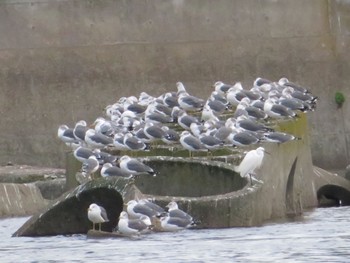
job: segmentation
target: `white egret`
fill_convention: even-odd
[[[241,177],[246,178],[244,177],[250,176],[250,180],[252,184],[252,174],[254,174],[256,169],[260,168],[264,155],[265,151],[268,154],[263,147],[258,147],[257,149],[249,151],[245,156],[239,165],[234,167],[234,170],[239,173]]]

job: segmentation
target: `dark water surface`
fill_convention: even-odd
[[[350,207],[338,207],[318,209],[305,213],[302,219],[294,222],[286,222],[269,224],[261,227],[206,230],[187,230],[175,233],[155,233],[142,236],[140,240],[122,239],[89,239],[84,235],[44,237],[37,238],[15,237],[10,237],[28,218],[16,218],[0,220],[0,262],[144,262],[295,262],[350,262]]]

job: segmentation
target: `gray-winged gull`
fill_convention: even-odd
[[[206,102],[202,99],[190,95],[186,93],[181,93],[178,98],[178,103],[180,107],[186,111],[198,111],[202,109],[205,103]]]
[[[259,136],[258,138],[255,132],[245,131],[237,132],[233,131],[227,138],[227,140],[235,146],[239,146],[242,147],[258,143],[260,140]]]
[[[91,203],[88,209],[88,218],[93,224],[93,230],[95,230],[95,224],[99,224],[99,231],[101,231],[101,223],[107,222],[109,221],[106,210],[101,206],[98,205],[94,203]]]
[[[113,138],[110,137],[96,132],[94,129],[88,129],[86,132],[85,137],[85,141],[89,147],[96,148],[103,148],[109,146],[113,146]]]
[[[217,149],[223,146],[224,145],[223,141],[211,135],[207,135],[203,134],[199,137],[201,143],[203,144],[206,149],[211,150]]]
[[[168,144],[173,144],[179,142],[180,136],[175,130],[168,128],[170,127],[164,126],[163,125],[162,130],[163,130],[165,134],[162,138],[161,140],[165,143]]]
[[[131,218],[139,218],[143,215],[145,215],[151,218],[155,216],[158,216],[159,214],[164,212],[164,209],[157,205],[151,202],[144,199],[143,199],[139,201],[139,202],[135,200],[131,200],[127,203],[127,207],[126,209]]]
[[[153,123],[146,123],[143,129],[143,130],[146,135],[151,141],[160,140],[164,137],[165,133],[162,129],[161,126],[156,125]]]
[[[79,120],[75,125],[74,130],[73,128],[73,133],[76,139],[80,141],[85,142],[85,135],[88,128],[87,129],[87,125],[86,121],[82,120]]]
[[[193,151],[197,151],[204,150],[205,148],[198,138],[197,138],[194,136],[188,131],[183,131],[181,134],[180,138],[180,142],[181,144],[185,149],[189,151],[189,156],[192,157],[192,153]]]
[[[146,232],[151,229],[152,224],[150,218],[144,215],[141,217],[137,219],[129,219],[128,214],[127,212],[123,211],[120,214],[119,218],[118,227],[118,232],[125,235],[138,235],[141,233]]]
[[[193,123],[197,123],[199,124],[200,122],[196,117],[189,115],[183,110],[180,110],[179,114],[178,112],[177,120],[178,124],[184,129],[186,130],[190,130],[190,125]]]
[[[77,160],[83,163],[87,161],[90,156],[94,155],[93,151],[91,149],[84,147],[81,146],[74,150],[73,155]]]
[[[264,106],[264,110],[266,113],[268,115],[273,118],[293,118],[297,116],[295,112],[288,108],[282,105],[278,104],[275,103],[273,99],[270,98],[266,100]]]
[[[279,132],[266,132],[268,133],[264,133],[262,140],[270,142],[281,143],[282,143],[294,140],[299,140],[301,139],[293,135],[287,133]]]
[[[163,231],[176,231],[191,227],[191,226],[195,225],[195,223],[193,219],[190,215],[183,211],[179,209],[177,204],[175,201],[171,201],[166,207],[168,208],[168,212],[167,213],[163,213],[160,217],[161,227]]]
[[[100,173],[102,177],[116,176],[125,177],[130,177],[131,175],[127,173],[123,170],[120,168],[116,166],[114,166],[110,163],[104,163],[102,167]]]
[[[73,133],[73,129],[68,127],[67,125],[60,125],[58,129],[58,131],[57,135],[60,140],[64,142],[69,144],[77,142],[77,140],[74,135]]]
[[[140,139],[129,132],[124,135],[124,140],[123,142],[125,146],[126,146],[128,150],[135,151],[146,150],[148,149],[148,145]]]
[[[99,168],[99,162],[96,157],[95,155],[91,155],[82,165],[82,173],[84,176],[85,177],[89,176],[94,177],[92,176]]]
[[[231,85],[223,83],[222,81],[218,81],[216,82],[215,82],[213,86],[214,86],[215,91],[222,95],[224,95],[231,87]]]
[[[138,159],[130,158],[129,156],[125,155],[120,158],[119,163],[120,168],[126,172],[127,173],[133,175],[146,174],[146,173],[156,176],[156,175],[153,169],[145,164],[137,160]]]

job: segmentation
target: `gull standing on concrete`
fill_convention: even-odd
[[[260,168],[261,165],[264,157],[265,150],[263,147],[259,147],[255,150],[252,150],[248,152],[247,153],[239,165],[234,167],[234,170],[239,173],[242,178],[246,178],[248,175],[250,178],[251,185],[252,183],[252,179],[256,180],[254,181],[262,182],[254,178],[252,174],[255,174],[255,170],[259,168]]]
[[[90,156],[94,155],[93,151],[91,149],[84,147],[81,146],[74,150],[73,154],[75,158],[79,161],[83,163],[87,161]]]
[[[92,149],[99,148],[99,149],[102,148],[109,146],[113,146],[113,138],[110,137],[96,132],[94,129],[88,129],[85,134],[85,141],[89,147],[94,148]]]
[[[150,230],[151,224],[152,226],[151,221],[149,217],[144,215],[137,219],[129,219],[128,214],[127,212],[123,211],[120,214],[119,218],[118,227],[118,231],[120,234],[129,235],[138,235],[143,232]]]
[[[128,174],[134,175],[145,174],[147,173],[152,175],[155,176],[156,176],[156,174],[152,168],[141,162],[136,159],[130,157],[126,155],[125,155],[121,157],[119,161],[119,167],[123,170]]]
[[[205,101],[204,100],[194,96],[192,96],[185,92],[181,92],[178,97],[178,103],[180,107],[186,111],[198,111],[202,109],[205,103]]]
[[[93,230],[95,230],[95,224],[99,224],[99,231],[101,231],[101,223],[108,222],[109,222],[109,220],[106,211],[103,207],[98,205],[94,203],[91,203],[88,209],[88,218],[93,224]]]
[[[164,213],[160,216],[160,222],[162,230],[163,231],[177,231],[185,229],[195,225],[195,223],[193,219],[190,215],[179,209],[177,203],[173,201],[166,206],[168,209],[168,213]]]
[[[70,144],[78,142],[78,141],[75,137],[73,133],[73,129],[68,127],[67,125],[60,125],[58,129],[58,131],[57,135],[60,140],[70,145]]]
[[[84,177],[89,177],[93,178],[93,176],[92,176],[99,168],[99,162],[96,157],[95,155],[92,155],[83,163],[82,168],[82,173]]]
[[[194,136],[188,131],[183,131],[181,134],[180,139],[180,143],[185,149],[189,151],[189,156],[192,157],[192,153],[193,151],[197,151],[204,150],[205,148],[199,139]]]
[[[102,177],[120,176],[121,177],[130,177],[130,174],[128,174],[123,170],[120,168],[116,166],[114,166],[110,163],[104,163],[102,167],[100,173]]]
[[[270,98],[266,100],[264,106],[264,110],[266,113],[268,115],[273,118],[279,118],[277,119],[286,118],[293,118],[297,116],[295,112],[288,108],[282,105],[278,104],[275,103],[273,99]]]
[[[85,135],[88,128],[87,129],[87,125],[86,121],[82,120],[79,120],[75,125],[74,130],[73,128],[73,133],[76,139],[80,141],[85,143]]]
[[[127,209],[126,209],[131,218],[139,218],[144,215],[149,216],[147,217],[151,218],[165,212],[161,207],[151,202],[144,199],[143,199],[139,201],[134,200],[130,200],[127,204]]]

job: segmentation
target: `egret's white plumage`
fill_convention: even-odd
[[[254,173],[256,169],[260,168],[264,155],[265,149],[262,147],[258,147],[257,149],[249,151],[245,156],[239,165],[235,167],[235,171],[239,173],[241,177],[245,177],[250,176]]]

